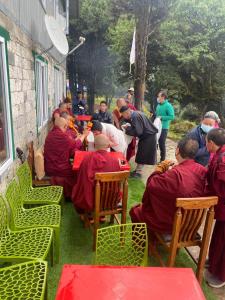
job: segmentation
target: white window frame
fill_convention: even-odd
[[[61,101],[63,101],[62,97],[65,95],[64,90],[64,81],[63,72],[59,70],[56,68],[54,68],[54,103],[55,107],[59,107],[58,106]]]
[[[39,131],[47,124],[48,120],[48,71],[48,67],[47,63],[37,58],[35,60],[35,72],[36,92],[36,107],[37,123],[38,131]],[[43,82],[45,90],[43,92]],[[39,72],[41,69],[41,78]]]
[[[47,5],[47,0],[41,0],[42,4],[46,11]]]
[[[4,38],[0,36],[0,46],[2,50],[2,57],[0,57],[2,61],[2,67],[3,75],[2,73],[3,79],[3,85],[4,91],[3,91],[5,103],[5,109],[7,125],[7,130],[8,154],[9,156],[7,160],[0,165],[0,176],[6,171],[13,162],[13,158],[12,131],[11,115],[10,110],[9,92],[8,85],[8,80],[9,80],[7,68],[6,53],[6,43]]]

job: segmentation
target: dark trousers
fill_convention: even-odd
[[[162,129],[160,137],[158,142],[160,151],[160,161],[161,161],[165,160],[166,156],[166,140],[168,132],[168,129]]]

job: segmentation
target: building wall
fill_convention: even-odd
[[[12,120],[14,136],[14,148],[19,147],[26,152],[27,150],[27,143],[33,140],[36,147],[43,145],[48,129],[49,123],[38,132],[37,130],[36,111],[35,76],[34,63],[34,56],[33,51],[40,53],[44,50],[43,49],[40,42],[35,44],[30,35],[21,28],[15,20],[0,11],[0,25],[10,33],[10,40],[8,43],[8,50],[9,72],[11,98],[12,116]],[[50,116],[54,108],[54,68],[57,63],[56,57],[52,55],[48,54],[43,56],[48,62],[48,97],[49,101],[48,106]],[[8,182],[15,176],[15,172],[20,162],[16,157],[14,162],[0,178],[0,191],[4,191]],[[63,72],[65,79],[65,69],[62,65],[57,67]],[[35,2],[34,0],[30,1],[28,2]]]

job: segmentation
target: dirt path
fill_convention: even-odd
[[[169,159],[174,160],[175,158],[175,151],[177,143],[171,140],[167,139],[167,143],[166,144],[167,148],[167,152],[166,159]],[[144,168],[142,176],[142,180],[146,185],[146,182],[148,178],[153,171],[155,167],[153,166],[147,166],[147,164]],[[225,287],[218,289],[216,289],[212,288],[213,292],[218,298],[218,300],[225,300]],[[197,258],[199,255],[199,251],[198,247],[189,247],[189,250],[193,256],[193,257]],[[203,228],[200,228],[199,233],[202,233]],[[158,159],[159,157],[159,152],[158,154]]]
[[[175,160],[175,151],[177,143],[169,139],[167,139],[166,145],[167,149],[167,153],[166,158],[167,159]],[[143,172],[143,176],[142,179],[145,184],[149,176],[153,171],[155,167],[153,166],[151,166],[145,165]],[[158,154],[158,161],[159,159],[159,152]]]

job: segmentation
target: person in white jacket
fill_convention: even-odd
[[[108,137],[110,141],[110,148],[111,148],[116,152],[122,152],[126,157],[126,153],[128,145],[125,138],[125,133],[122,131],[116,128],[114,125],[110,124],[102,123],[98,121],[94,120],[93,122],[92,120],[93,125],[91,129],[94,135],[97,135],[102,133]]]

